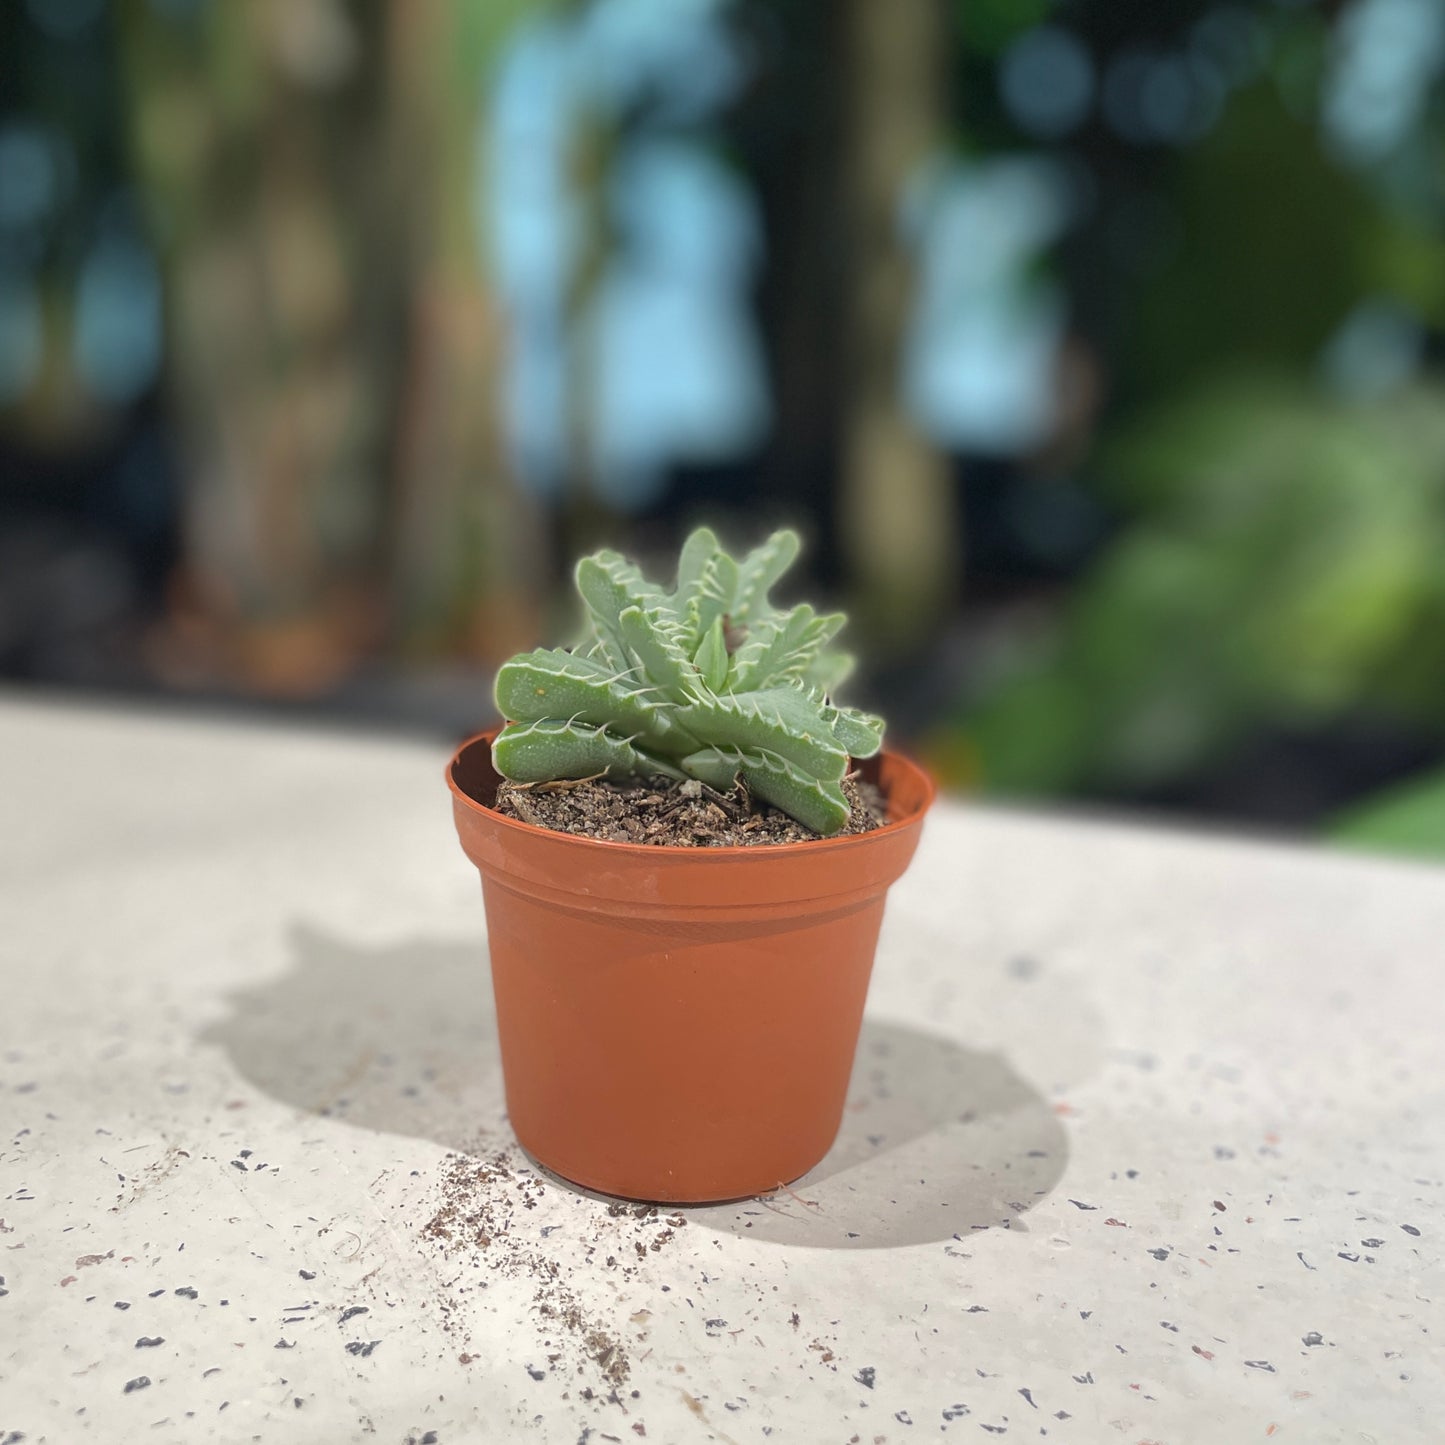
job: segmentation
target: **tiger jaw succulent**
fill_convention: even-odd
[[[504,663],[496,678],[495,701],[507,724],[493,741],[493,765],[508,779],[519,783],[597,777],[694,779],[727,790],[740,777],[752,792],[825,836],[845,826],[851,809],[840,785],[850,759],[871,756],[881,747],[883,720],[831,702],[830,694],[851,669],[851,658],[827,647],[846,620],[841,613],[819,614],[807,603],[779,610],[767,595],[800,550],[797,533],[781,529],[739,561],[723,550],[711,530],[702,527],[689,536],[681,551],[676,590],[667,593],[614,551],[601,551],[579,562],[574,579],[587,611],[587,634],[573,650],[539,649]]]

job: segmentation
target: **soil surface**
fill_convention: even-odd
[[[494,806],[498,812],[541,827],[600,840],[675,847],[753,846],[817,840],[820,835],[780,810],[753,797],[741,783],[723,794],[700,782],[656,779],[649,783],[616,783],[600,779],[529,784],[501,783]],[[834,837],[871,831],[886,822],[886,802],[877,787],[852,774],[841,783],[852,808],[850,820]]]

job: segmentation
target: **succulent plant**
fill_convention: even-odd
[[[850,672],[853,659],[828,647],[846,620],[842,613],[819,614],[806,603],[779,609],[768,593],[799,553],[799,537],[780,529],[740,560],[728,555],[709,528],[690,534],[681,550],[676,587],[668,593],[616,552],[603,550],[578,562],[574,579],[586,609],[587,633],[573,649],[542,649],[519,655],[501,666],[496,680],[495,701],[507,723],[493,743],[493,763],[504,777],[519,782],[605,777],[694,779],[724,791],[741,778],[751,792],[824,835],[845,826],[851,809],[840,785],[852,758],[872,756],[881,746],[883,720],[831,702],[832,691]]]

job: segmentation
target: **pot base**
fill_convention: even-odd
[[[826,1153],[800,1173],[789,1179],[774,1182],[743,1192],[717,1197],[665,1197],[652,1194],[620,1192],[570,1176],[548,1165],[519,1139],[518,1143],[523,1154],[535,1169],[560,1187],[595,1198],[645,1206],[696,1208],[744,1203],[794,1186],[827,1157]]]

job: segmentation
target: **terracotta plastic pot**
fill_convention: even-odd
[[[486,733],[462,745],[446,771],[462,848],[481,872],[508,1110],[518,1140],[533,1157],[561,1176],[601,1192],[644,1200],[686,1202],[728,1199],[768,1191],[805,1173],[827,1153],[838,1131],[888,887],[903,873],[916,848],[935,786],[916,764],[887,753],[863,766],[889,798],[889,823],[867,834],[792,844],[691,849],[604,842],[553,832],[496,813],[492,807],[498,782]]]

